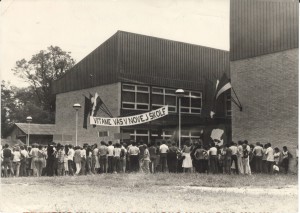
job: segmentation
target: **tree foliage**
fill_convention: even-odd
[[[16,62],[16,65],[13,70],[14,74],[21,78],[25,81],[29,83],[30,86],[26,88],[19,88],[11,85],[11,84],[4,81],[1,82],[1,137],[6,137],[7,134],[12,125],[19,122],[24,123],[29,115],[33,117],[33,123],[54,123],[55,119],[55,97],[51,92],[51,82],[61,77],[69,69],[74,66],[75,62],[70,55],[70,52],[63,51],[60,47],[54,46],[49,46],[46,50],[42,50],[38,53],[34,55],[28,60],[22,59]]]
[[[5,137],[14,123],[26,123],[26,117],[30,115],[33,117],[34,123],[39,123],[43,124],[54,123],[54,113],[48,111],[42,108],[36,95],[33,87],[19,88],[15,87],[3,81],[1,83],[1,136]]]
[[[14,74],[23,79],[30,84],[33,89],[38,101],[42,107],[42,108],[52,113],[55,109],[55,96],[52,95],[51,90],[51,82],[59,78],[69,69],[74,66],[75,62],[70,55],[70,52],[63,51],[60,47],[55,46],[50,46],[46,50],[42,50],[38,53],[32,56],[30,60],[28,61],[24,59],[17,61],[14,69],[13,70]]]

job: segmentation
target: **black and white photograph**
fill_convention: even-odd
[[[134,212],[255,213],[295,213],[299,211],[298,203],[299,75],[299,1],[292,0],[48,0],[0,0],[1,144],[0,212],[6,213],[81,212]]]

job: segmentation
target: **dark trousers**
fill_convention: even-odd
[[[106,156],[100,156],[99,162],[100,164],[100,172],[102,173],[106,173],[107,172],[107,168],[106,164],[107,158]]]
[[[192,162],[194,162],[195,170],[196,172],[201,173],[202,169],[203,171],[202,166],[203,165],[202,162],[203,164],[202,160],[196,160],[196,159]]]
[[[240,173],[239,172],[238,163],[237,156],[236,155],[232,155],[231,158],[231,165],[233,161],[234,162],[236,174]]]
[[[267,161],[267,171],[269,174],[273,174],[273,168],[274,162],[272,161]]]
[[[80,171],[82,175],[86,175],[86,158],[82,157],[81,160],[81,171]]]
[[[150,171],[151,173],[155,173],[156,171],[156,156],[154,157],[150,157]]]
[[[283,158],[282,162],[282,166],[284,170],[284,173],[287,174],[288,173],[289,163],[289,159],[287,158]]]
[[[11,176],[15,175],[14,174],[13,170],[12,163],[11,159],[9,158],[4,157],[4,159],[2,163],[2,165],[4,168],[4,177],[8,177],[7,169],[9,169],[10,175]]]
[[[68,160],[69,176],[70,175],[74,175],[74,164],[73,160]]]
[[[195,160],[195,166],[196,166],[195,168],[197,172],[201,173],[205,173],[207,170],[208,165],[208,161],[204,159],[199,159],[201,160]]]
[[[86,172],[89,174],[91,174],[91,168],[92,164],[91,166],[92,162],[92,161],[91,157],[87,157],[86,162]]]
[[[113,167],[114,169],[113,162],[113,158],[115,157],[111,156],[108,156],[108,173],[113,173]]]
[[[217,169],[218,164],[218,160],[216,155],[212,155],[209,157],[209,161],[210,173],[216,174],[218,171],[218,167]]]
[[[114,171],[117,172],[121,172],[121,162],[120,157],[114,157]]]
[[[130,155],[130,166],[131,172],[138,172],[139,170],[139,156],[137,155]]]
[[[47,176],[53,176],[55,174],[54,167],[55,158],[51,156],[52,157],[48,157],[47,161],[46,170]]]
[[[58,162],[57,167],[58,176],[63,176],[64,174],[64,162]]]
[[[20,176],[24,177],[27,176],[26,167],[26,159],[25,158],[21,160],[20,171]]]
[[[253,159],[255,163],[255,170],[257,173],[261,173],[263,171],[262,156],[254,156],[254,159]]]
[[[160,171],[165,172],[167,171],[167,153],[161,153],[160,156],[160,163],[162,167],[162,170]]]
[[[229,174],[231,174],[231,165],[232,159],[230,158],[225,158],[224,161],[224,173]]]
[[[262,173],[268,173],[267,161],[266,160],[262,160]]]
[[[169,172],[172,173],[176,173],[177,171],[177,158],[176,154],[171,156],[168,155],[167,161],[168,165]]]

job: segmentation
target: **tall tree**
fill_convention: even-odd
[[[51,82],[59,78],[68,70],[75,65],[75,60],[70,56],[70,52],[63,51],[60,47],[55,46],[50,46],[46,50],[42,50],[38,53],[32,56],[30,60],[28,61],[24,59],[17,61],[14,70],[13,68],[14,74],[23,79],[31,85],[34,91],[38,101],[44,110],[46,110],[52,113],[55,109],[55,96],[51,92]]]

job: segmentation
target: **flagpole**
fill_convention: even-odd
[[[78,103],[77,103],[73,105],[73,107],[76,111],[76,119],[75,126],[76,124],[75,129],[75,143],[77,147],[78,142],[77,138],[78,140],[78,111],[81,107],[82,106]]]
[[[184,90],[182,89],[177,89],[175,92],[175,93],[179,99],[179,108],[178,106],[179,113],[178,111],[179,119],[179,128],[178,137],[179,135],[178,141],[179,149],[181,149],[181,98],[184,97]]]
[[[179,150],[181,147],[181,98],[179,98],[179,133],[178,131],[179,139]]]

